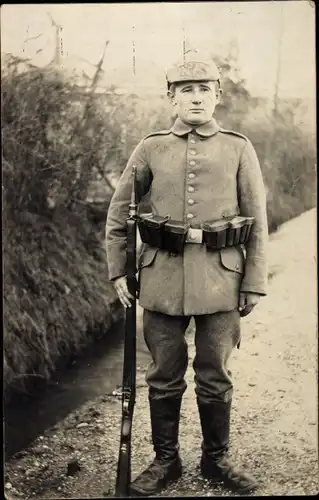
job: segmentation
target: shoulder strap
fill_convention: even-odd
[[[234,131],[221,128],[220,129],[219,131],[223,133],[234,135],[242,138],[246,140],[247,142],[248,138],[246,136],[240,133]]]
[[[171,130],[162,130],[160,131],[154,132],[149,134],[144,137],[144,139],[146,139],[150,137],[164,135],[168,135],[172,133]]]

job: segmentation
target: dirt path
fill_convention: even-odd
[[[312,210],[285,225],[270,240],[270,271],[273,275],[268,294],[249,317],[243,319],[241,348],[233,354],[231,366],[235,385],[232,420],[232,456],[239,463],[249,468],[262,483],[255,495],[313,495],[318,493],[317,402],[317,314],[316,211]],[[10,498],[94,498],[113,495],[119,443],[120,401],[110,394],[91,401],[50,429],[29,447],[7,462],[5,471],[6,497]],[[200,476],[198,467],[201,439],[198,414],[195,402],[193,376],[191,364],[194,354],[193,323],[188,332],[190,364],[187,374],[188,387],[183,401],[180,432],[181,452],[185,468],[184,477],[162,494],[168,496],[230,496],[229,492],[211,488]],[[153,456],[150,438],[150,425],[147,407],[147,389],[144,379],[145,365],[137,373],[137,398],[134,416],[132,466],[133,477],[147,465]],[[73,460],[79,470],[73,475],[67,475],[68,463]]]

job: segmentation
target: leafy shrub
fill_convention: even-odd
[[[104,160],[101,152],[116,142],[118,131],[114,126],[102,126],[101,112],[91,94],[83,95],[73,84],[64,82],[61,74],[53,70],[32,68],[21,74],[15,65],[4,68],[2,75],[2,154],[4,193],[3,199],[4,317],[4,352],[5,386],[9,387],[18,380],[34,376],[48,379],[54,370],[59,359],[78,352],[95,337],[104,333],[117,313],[114,309],[117,299],[113,286],[108,282],[106,260],[103,244],[103,230],[106,214],[95,217],[94,208],[86,203],[88,186],[94,175],[94,168],[102,168]]]

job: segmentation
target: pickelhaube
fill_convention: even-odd
[[[184,54],[184,60],[181,62],[174,65],[166,71],[166,78],[168,85],[179,82],[188,81],[204,81],[202,80],[216,81],[220,81],[220,72],[213,60],[201,56],[197,51],[190,50]]]

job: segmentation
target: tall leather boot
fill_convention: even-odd
[[[234,465],[230,460],[228,454],[231,402],[223,403],[225,402],[202,403],[197,399],[203,437],[201,463],[200,463],[202,475],[213,482],[221,482],[226,487],[238,493],[249,493],[256,489],[258,485],[254,478]]]
[[[161,491],[170,481],[177,480],[182,474],[182,465],[179,453],[178,435],[181,403],[181,399],[166,398],[160,399],[149,398],[152,433],[152,438],[155,454],[155,458],[148,468],[141,473],[130,485],[130,493],[134,496],[150,496]]]

